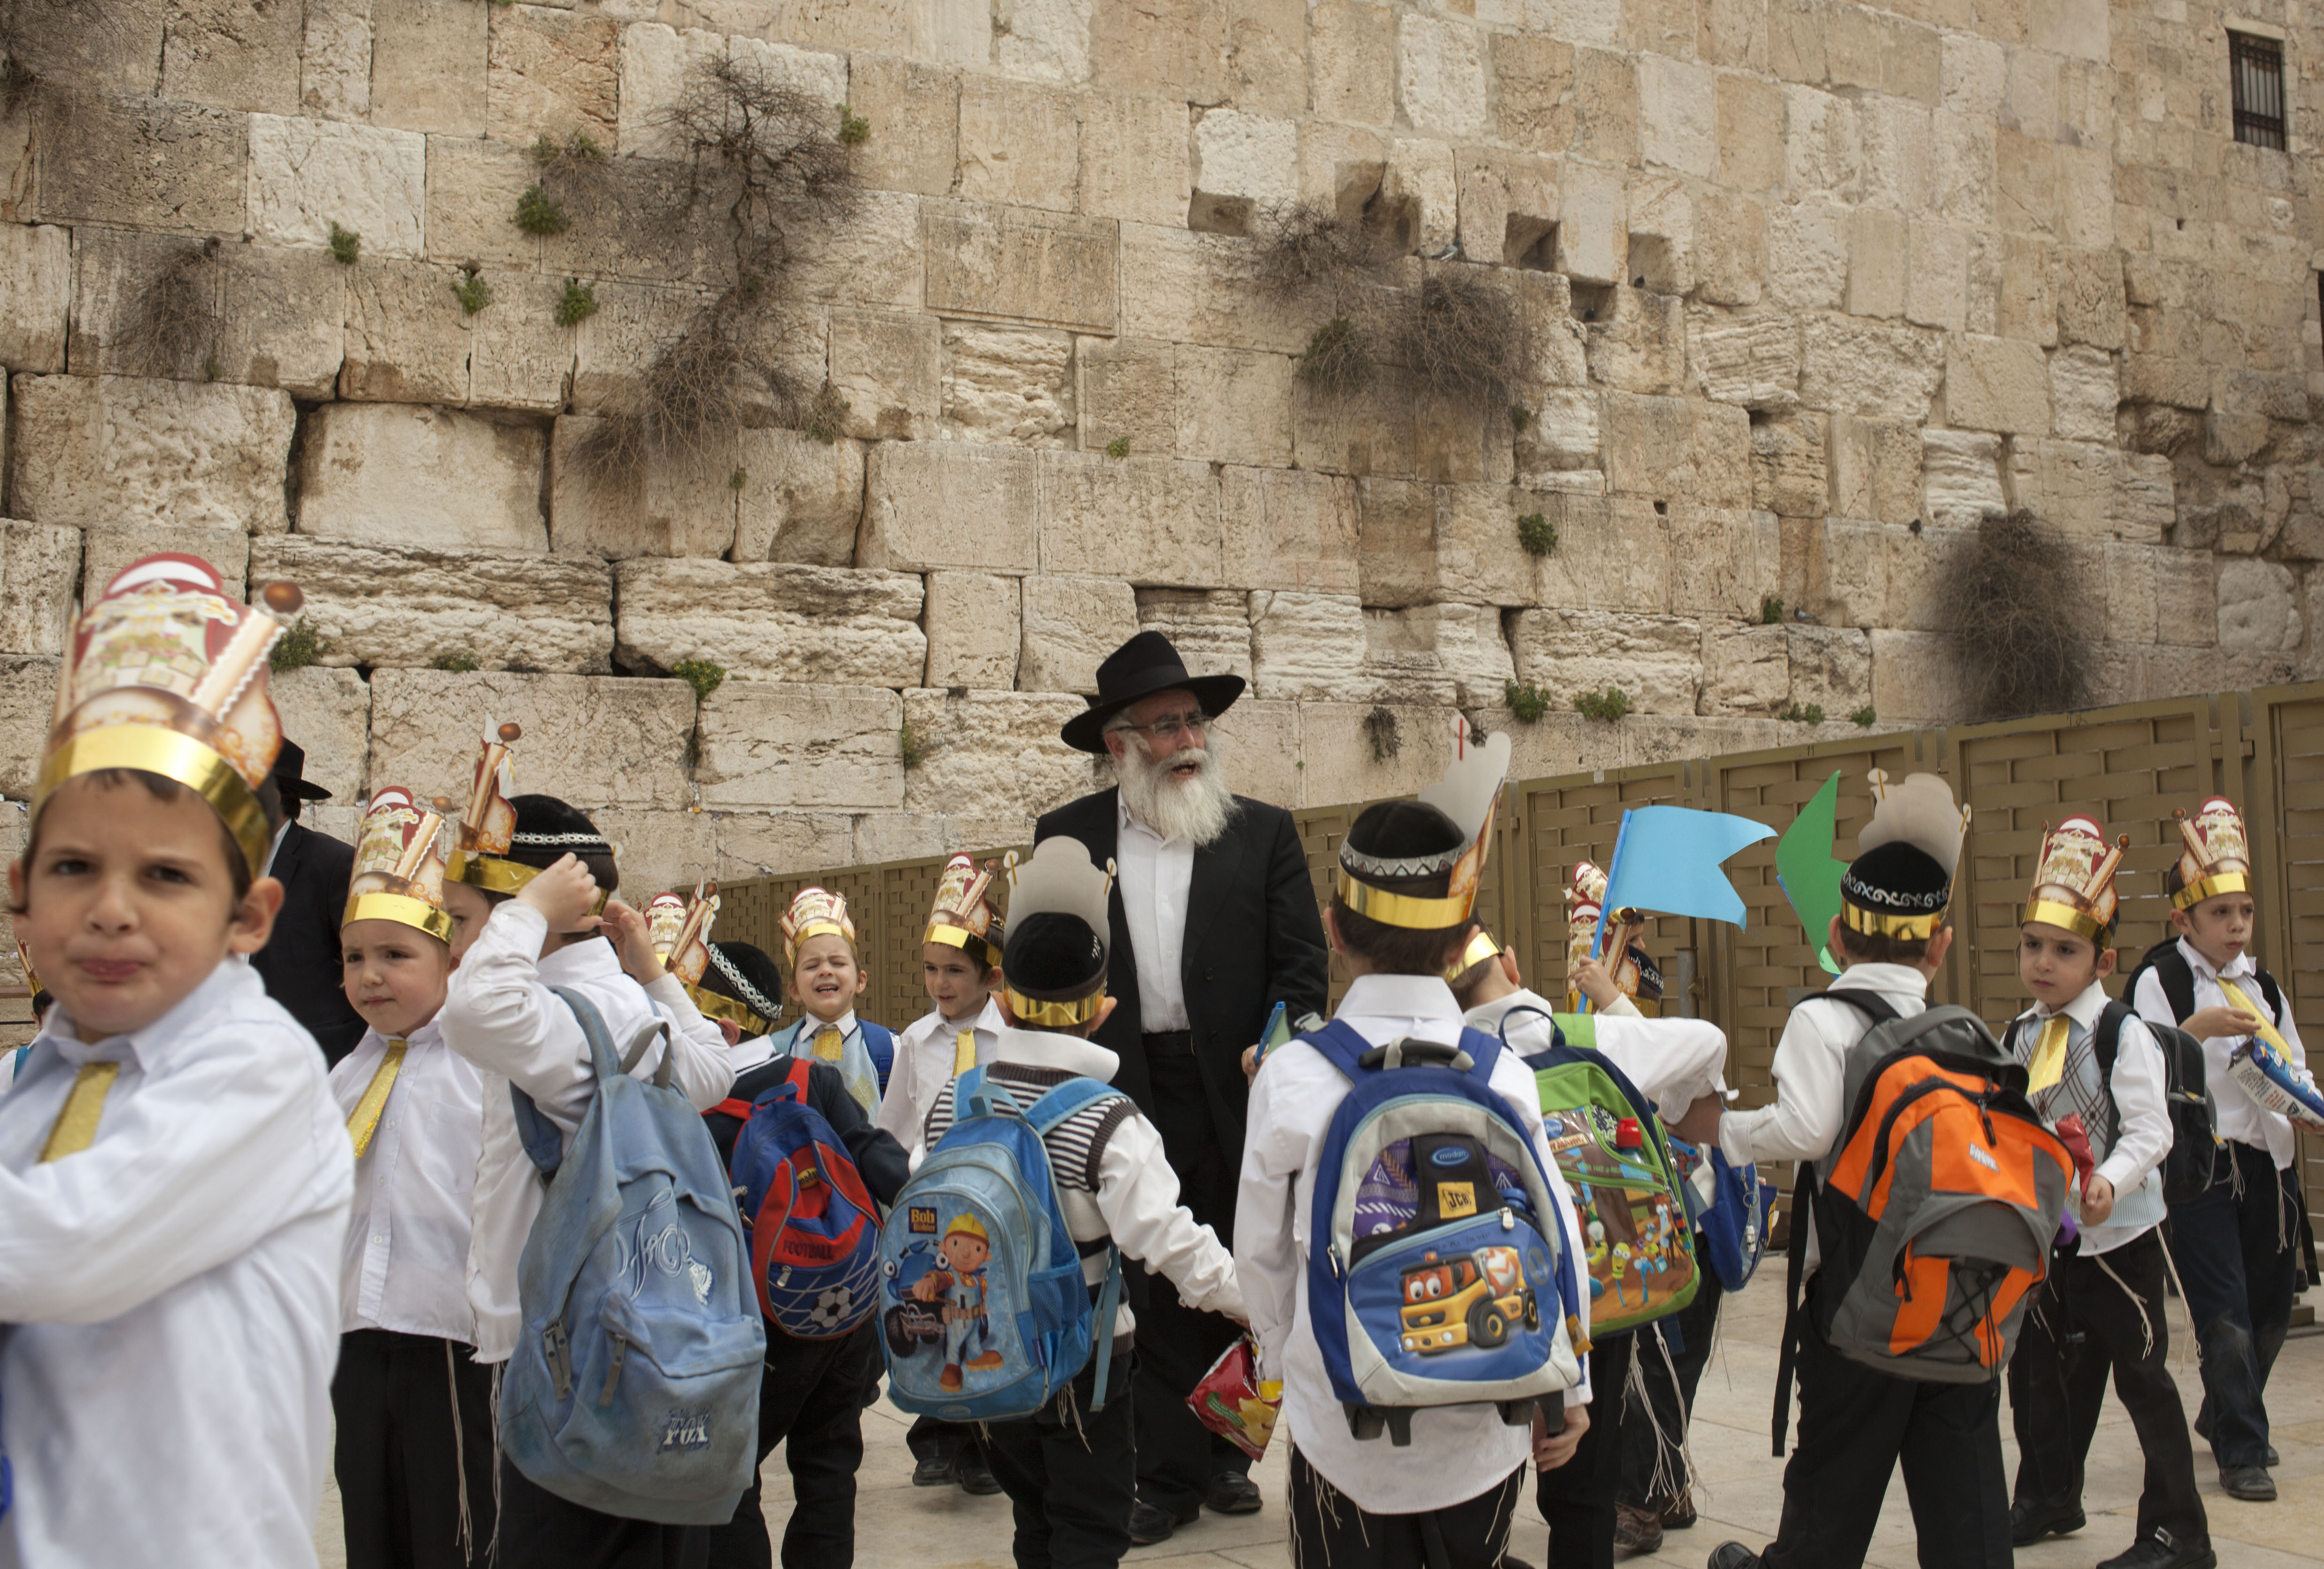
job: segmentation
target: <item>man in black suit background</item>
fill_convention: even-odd
[[[358,1044],[366,1026],[344,995],[339,933],[355,855],[352,846],[306,828],[296,820],[304,802],[331,800],[331,793],[303,780],[304,749],[286,738],[269,783],[279,795],[285,818],[277,833],[267,874],[282,882],[285,896],[269,943],[251,959],[272,996],[313,1035],[329,1064],[335,1065]]]
[[[1166,637],[1149,629],[1133,637],[1098,667],[1099,693],[1061,731],[1068,746],[1113,757],[1120,785],[1072,802],[1038,820],[1036,841],[1063,833],[1084,842],[1094,862],[1115,861],[1109,988],[1118,1005],[1093,1038],[1121,1059],[1114,1080],[1156,1124],[1190,1211],[1231,1240],[1246,1121],[1247,1080],[1240,1062],[1279,1001],[1292,1021],[1326,1008],[1328,953],[1305,858],[1289,812],[1231,794],[1207,729],[1243,692],[1239,675],[1193,676]],[[1140,1480],[1130,1534],[1139,1545],[1163,1540],[1207,1505],[1223,1513],[1248,1513],[1261,1507],[1244,1452],[1204,1428],[1185,1402],[1195,1383],[1241,1331],[1231,1319],[1183,1308],[1172,1288],[1130,1268],[1139,1364],[1134,1391]]]

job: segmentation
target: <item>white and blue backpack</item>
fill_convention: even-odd
[[[1486,1032],[1463,1029],[1458,1045],[1406,1039],[1375,1047],[1344,1022],[1335,1021],[1302,1038],[1351,1082],[1327,1130],[1314,1190],[1308,1277],[1309,1314],[1327,1374],[1358,1440],[1388,1434],[1396,1445],[1409,1445],[1411,1412],[1428,1408],[1492,1403],[1509,1426],[1529,1425],[1536,1401],[1582,1381],[1577,1346],[1588,1347],[1580,1322],[1574,1248],[1530,1137],[1489,1079],[1502,1045]]]

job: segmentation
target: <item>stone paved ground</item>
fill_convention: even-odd
[[[1780,1276],[1772,1272],[1729,1305],[1716,1353],[1704,1380],[1692,1446],[1703,1477],[1702,1522],[1690,1531],[1669,1533],[1662,1552],[1635,1564],[1697,1566],[1729,1536],[1760,1544],[1772,1534],[1781,1506],[1780,1463],[1767,1454],[1766,1425],[1782,1307]],[[2273,1505],[2241,1503],[2224,1498],[2199,1445],[2199,1471],[2222,1569],[2282,1569],[2324,1560],[2324,1335],[2288,1342],[2269,1389],[2282,1498]],[[1007,1500],[910,1487],[905,1418],[884,1405],[866,1413],[867,1456],[859,1495],[857,1563],[865,1569],[1009,1569],[1011,1527]],[[2016,1555],[2023,1569],[2082,1569],[2129,1546],[2139,1484],[2140,1457],[2126,1416],[2111,1396],[2092,1454],[2086,1498],[2092,1524],[2073,1538],[2053,1539]],[[1126,1563],[1180,1569],[1288,1569],[1284,1516],[1285,1466],[1278,1449],[1257,1473],[1268,1502],[1259,1515],[1237,1519],[1208,1515],[1160,1546],[1133,1551]],[[1873,1569],[1909,1569],[1916,1563],[1910,1514],[1900,1482],[1889,1490],[1869,1564]],[[1545,1559],[1545,1530],[1528,1494],[1513,1552],[1536,1566]],[[342,1566],[336,1491],[327,1493],[318,1534],[326,1569]],[[779,1522],[788,1497],[788,1479],[779,1450],[766,1472],[769,1515]],[[2195,1388],[2193,1363],[2183,1353],[2184,1324],[2173,1303],[2173,1362],[2183,1392]]]

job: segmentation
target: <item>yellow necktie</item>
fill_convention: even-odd
[[[2265,1041],[2288,1063],[2289,1060],[2289,1045],[2273,1023],[2271,1014],[2263,1007],[2256,1005],[2233,982],[2221,976],[2218,983],[2225,1000],[2232,1007],[2252,1014],[2261,1021],[2255,1033]]]
[[[965,1029],[958,1032],[953,1074],[954,1078],[974,1067],[976,1060],[976,1041],[974,1029]]]
[[[88,1062],[80,1068],[38,1160],[46,1164],[88,1149],[93,1141],[109,1089],[121,1070],[119,1062]]]
[[[836,1028],[826,1026],[816,1033],[812,1043],[813,1053],[817,1059],[835,1064],[842,1062],[844,1049],[844,1037]]]
[[[374,1137],[408,1049],[405,1040],[391,1038],[383,1059],[346,1124],[352,1140],[356,1159],[362,1159]]]
[[[2037,1093],[2059,1083],[2061,1078],[2068,1042],[2069,1021],[2064,1015],[2054,1015],[2044,1023],[2029,1067],[2028,1094]]]

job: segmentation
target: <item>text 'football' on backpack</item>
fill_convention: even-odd
[[[1547,1143],[1572,1198],[1591,1299],[1590,1324],[1593,1335],[1629,1330],[1687,1306],[1698,1292],[1699,1276],[1686,1202],[1665,1133],[1648,1101],[1617,1067],[1595,1050],[1591,1015],[1552,1016],[1522,1005],[1502,1015],[1499,1030],[1505,1045],[1509,1018],[1528,1012],[1549,1018],[1559,1044],[1524,1059],[1534,1071]]]
[[[1079,1111],[1123,1093],[1095,1079],[1077,1077],[1024,1104],[979,1067],[960,1075],[954,1086],[956,1119],[900,1190],[881,1236],[879,1310],[892,1402],[901,1409],[954,1422],[1005,1420],[1033,1415],[1056,1398],[1096,1355],[1093,1409],[1108,1399],[1115,1315],[1122,1288],[1119,1252],[1107,1241],[1108,1270],[1095,1304],[1084,1277],[1082,1252],[1071,1235],[1043,1136]]]
[[[1310,1316],[1325,1369],[1358,1440],[1388,1434],[1397,1445],[1407,1445],[1415,1409],[1491,1403],[1509,1426],[1529,1425],[1536,1399],[1577,1385],[1588,1338],[1581,1333],[1573,1250],[1534,1145],[1508,1102],[1489,1086],[1501,1043],[1480,1031],[1463,1030],[1458,1045],[1406,1039],[1375,1047],[1342,1021],[1302,1037],[1351,1083],[1328,1126],[1314,1183],[1308,1267]]]
[[[1904,1019],[1877,994],[1852,987],[1827,990],[1822,997],[1851,1005],[1876,1022],[1845,1056],[1842,1133],[1830,1157],[1801,1169],[1799,1194],[1809,1197],[1821,1262],[1805,1308],[1828,1343],[1843,1356],[1892,1376],[1924,1381],[1978,1383],[2001,1375],[2032,1295],[2044,1279],[2075,1169],[2063,1143],[2042,1122],[2024,1093],[2027,1074],[1973,1012],[1943,1005]],[[1778,1375],[1776,1454],[1782,1453],[1805,1247],[1795,1218],[1790,1285],[1792,1310]]]
[[[570,1144],[524,1093],[511,1087],[519,1134],[549,1186],[520,1259],[521,1330],[499,1393],[499,1437],[505,1454],[536,1485],[568,1501],[608,1514],[674,1525],[711,1525],[727,1522],[755,1471],[759,1388],[766,1343],[741,1222],[711,1133],[685,1096],[671,1088],[667,1021],[655,1020],[617,1057],[601,1014],[578,992],[552,988],[576,1017],[588,1045],[596,1086]],[[628,1075],[658,1037],[665,1050],[650,1083]]]
[[[781,1332],[800,1339],[825,1340],[847,1335],[871,1315],[876,1304],[880,1229],[876,1207],[842,1140],[807,1100],[810,1062],[803,1057],[778,1058],[785,1076],[758,1094],[735,1140],[729,1170],[749,1240],[752,1275],[761,1311]]]

